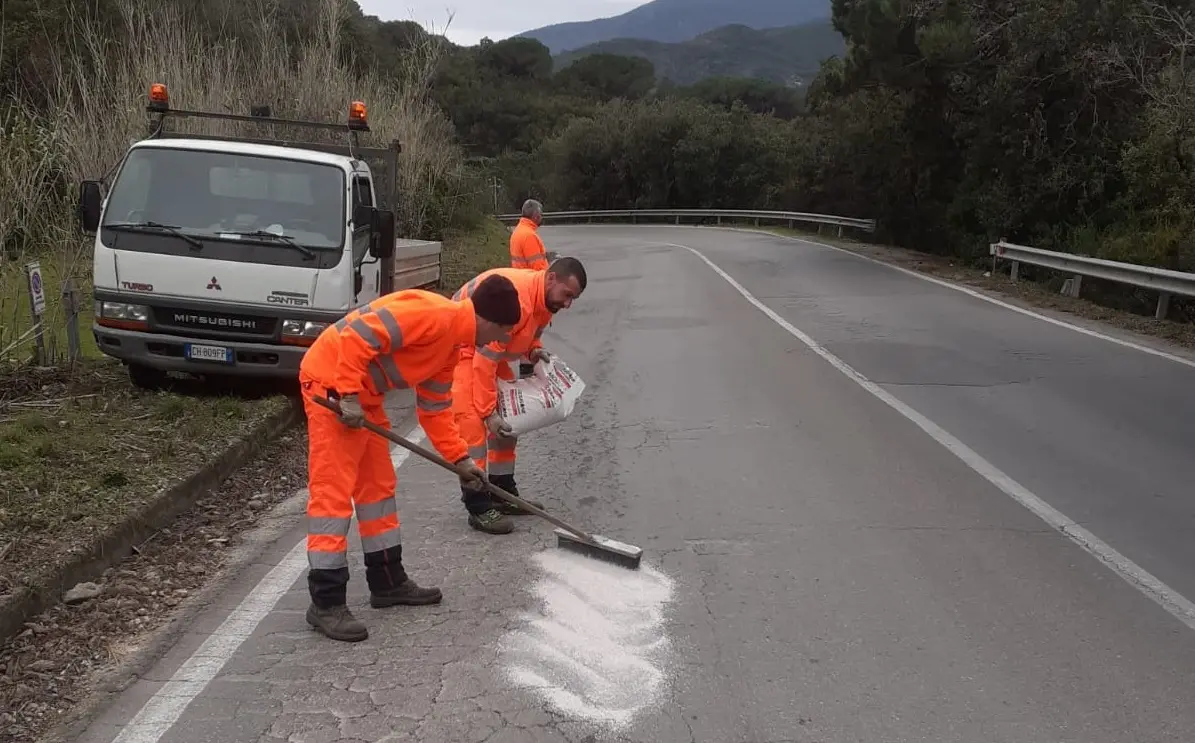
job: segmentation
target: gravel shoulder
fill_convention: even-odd
[[[102,700],[92,694],[114,680],[111,675],[146,648],[182,607],[230,563],[243,538],[272,508],[304,486],[306,478],[306,431],[300,425],[267,446],[259,457],[233,474],[218,490],[200,499],[193,508],[138,546],[133,555],[102,574],[95,597],[75,605],[58,604],[29,623],[24,631],[0,651],[0,742],[25,743],[40,740],[57,725],[68,723]]]
[[[5,374],[0,408],[0,601],[13,600],[22,589],[38,590],[49,583],[63,563],[84,553],[164,490],[185,480],[272,416],[279,414],[291,403],[275,389],[188,388],[182,381],[172,391],[148,392],[133,388],[120,364],[88,360],[74,370],[31,368]],[[170,530],[160,532],[135,549],[134,555],[106,572],[101,580],[65,592],[70,602],[56,605],[31,620],[0,648],[0,741],[32,741],[55,717],[75,703],[80,684],[94,666],[119,658],[138,632],[153,625],[159,610],[173,607],[214,565],[208,555],[192,560],[187,550],[217,550],[245,516],[227,512],[223,504],[251,514],[250,499],[228,493],[246,476],[238,475]]]
[[[66,557],[83,550],[137,508],[221,454],[248,431],[289,404],[280,393],[256,399],[201,393],[138,391],[130,385],[120,364],[90,361],[73,372],[53,368],[25,370],[5,380],[0,395],[0,587],[0,601],[23,586],[35,586]]]

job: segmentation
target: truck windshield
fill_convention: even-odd
[[[343,171],[332,165],[225,152],[147,147],[130,151],[109,195],[103,226],[111,228],[130,225],[168,227],[173,233],[206,240],[245,241],[269,244],[282,251],[294,250],[296,245],[311,249],[339,249],[344,245],[346,188]]]

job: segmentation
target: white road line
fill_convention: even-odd
[[[858,253],[848,249],[812,240],[758,230],[710,227],[696,227],[692,229],[719,229],[735,232],[745,232],[818,246],[840,252],[964,294],[1014,312],[1024,315],[1092,337],[1155,356],[1190,367],[1195,368],[1195,360],[1132,341],[1110,335],[1056,318],[1004,301],[968,287],[889,263],[880,259]]]
[[[294,546],[281,561],[258,582],[224,621],[195,651],[122,729],[112,743],[157,743],[181,717],[189,705],[206,687],[307,569],[305,539]],[[402,465],[410,455],[409,450],[395,446],[390,455],[396,469]],[[405,438],[416,443],[422,442],[425,434],[417,425]]]
[[[699,251],[691,247],[674,243],[658,243],[686,250],[698,257],[760,311],[846,376],[920,428],[973,470],[1069,539],[1100,560],[1124,580],[1157,603],[1191,629],[1195,629],[1195,604],[1044,501],[948,432],[868,379],[764,304],[733,278]]]

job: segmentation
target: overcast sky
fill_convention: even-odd
[[[559,22],[585,20],[618,15],[646,2],[648,0],[357,0],[366,15],[375,15],[384,20],[415,20],[432,32],[443,34],[457,44],[474,45],[487,36],[496,41],[527,30]]]

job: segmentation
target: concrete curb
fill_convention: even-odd
[[[18,633],[28,620],[59,602],[63,591],[81,582],[96,580],[108,568],[131,553],[133,548],[194,504],[198,498],[219,486],[231,475],[255,456],[269,443],[303,419],[304,415],[300,400],[292,399],[284,409],[268,417],[214,460],[184,480],[160,492],[138,510],[133,512],[86,548],[59,565],[50,578],[37,586],[23,587],[0,604],[0,642],[5,642]]]

